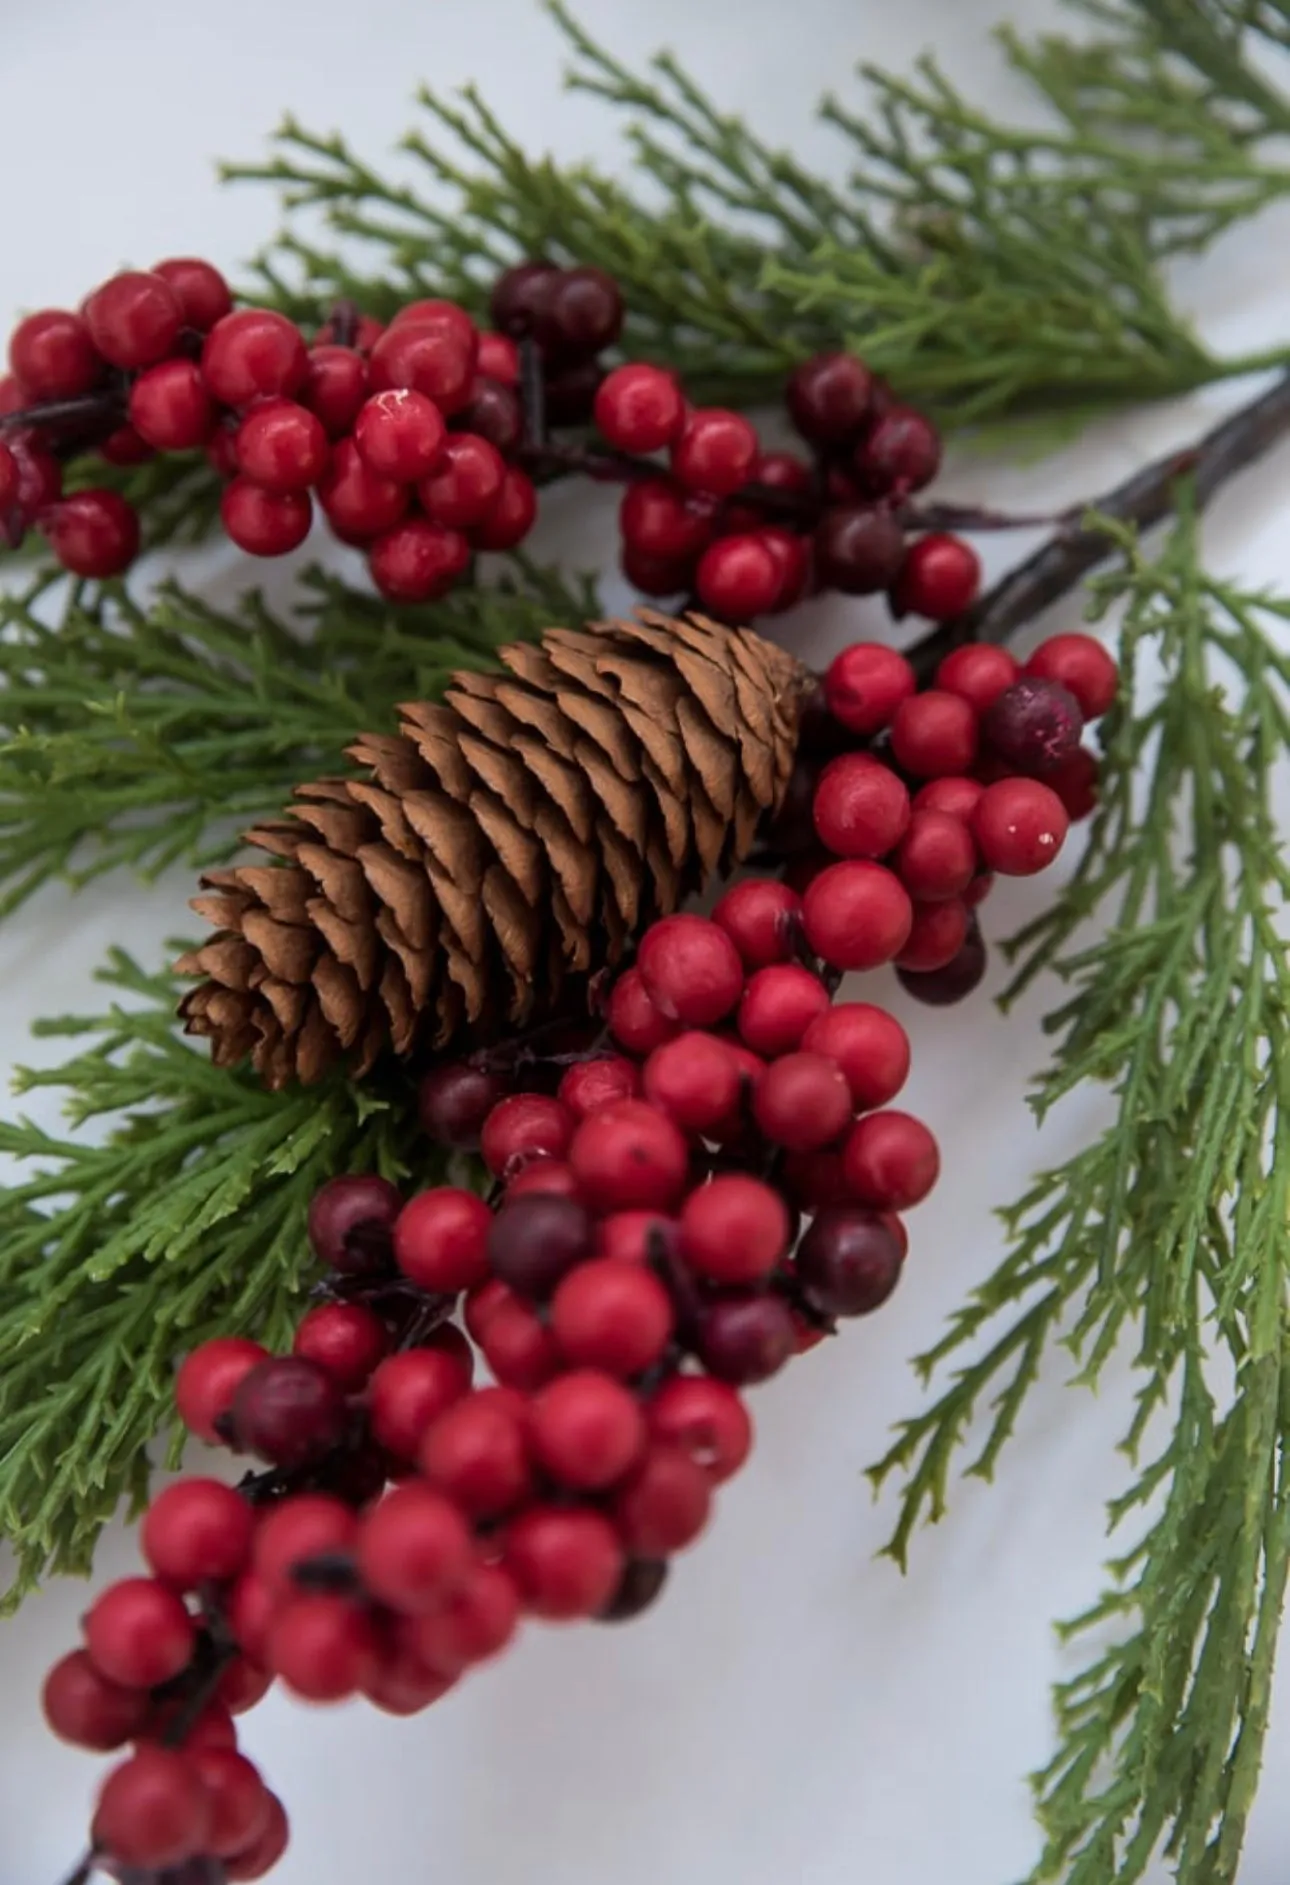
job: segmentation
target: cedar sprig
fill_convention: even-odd
[[[200,869],[233,855],[245,825],[275,813],[301,778],[350,769],[340,755],[363,728],[385,728],[402,700],[436,698],[455,669],[490,667],[496,647],[537,634],[552,622],[580,621],[597,612],[593,586],[518,558],[499,584],[458,589],[439,603],[398,610],[319,571],[305,573],[290,609],[276,611],[254,590],[226,610],[173,582],[143,598],[123,585],[73,587],[59,606],[46,574],[18,595],[0,596],[0,918],[52,877],[78,885],[123,867],[150,878],[176,862]]]
[[[1124,1446],[1134,1476],[1110,1507],[1111,1531],[1128,1533],[1102,1598],[1062,1633],[1087,1650],[1088,1664],[1056,1691],[1059,1749],[1035,1782],[1046,1845],[1033,1878],[1077,1885],[1131,1885],[1163,1847],[1182,1885],[1225,1885],[1234,1875],[1260,1763],[1290,1541],[1290,1353],[1285,1312],[1290,1248],[1290,973],[1280,933],[1290,878],[1271,807],[1272,775],[1290,740],[1290,661],[1282,651],[1290,606],[1205,574],[1195,519],[1185,513],[1157,561],[1147,561],[1131,532],[1115,527],[1123,566],[1094,584],[1095,613],[1123,604],[1124,702],[1109,723],[1106,793],[1074,882],[1061,901],[1020,936],[1014,994],[1042,968],[1056,968],[1070,992],[1048,1023],[1058,1046],[1033,1100],[1040,1119],[1073,1087],[1099,1081],[1115,1094],[1115,1115],[1099,1139],[1041,1177],[1005,1216],[1011,1248],[918,1366],[926,1380],[950,1378],[930,1405],[903,1425],[872,1477],[901,1485],[890,1554],[903,1564],[916,1523],[944,1514],[950,1472],[968,1450],[966,1471],[989,1480],[1048,1352],[1061,1345],[1074,1360],[1077,1385],[1096,1388],[1109,1358],[1131,1340],[1140,1382]],[[1083,948],[1072,948],[1092,920],[1111,928]],[[1164,686],[1140,673],[1161,663]]]

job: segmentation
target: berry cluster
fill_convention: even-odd
[[[9,342],[11,376],[0,384],[0,529],[12,545],[37,526],[66,570],[86,579],[121,575],[140,549],[140,518],[120,492],[91,485],[63,495],[68,462],[128,465],[158,453],[204,451],[225,482],[220,515],[229,539],[252,556],[282,556],[307,539],[317,505],[337,539],[365,550],[375,586],[392,601],[419,602],[446,592],[479,552],[516,547],[535,523],[538,482],[575,473],[626,483],[620,518],[624,572],[648,596],[692,597],[718,618],[744,622],[788,607],[813,590],[889,594],[893,611],[948,620],[974,600],[981,572],[973,549],[945,533],[913,535],[909,502],[937,473],[941,446],[934,428],[848,353],[823,354],[797,368],[786,385],[787,409],[811,456],[764,450],[752,422],[735,411],[690,405],[675,374],[644,362],[606,367],[600,356],[618,341],[625,311],[617,285],[601,270],[528,262],[507,270],[494,285],[489,332],[452,301],[420,300],[403,307],[386,326],[344,307],[312,339],[278,311],[234,307],[227,283],[208,262],[179,258],[111,278],[74,311],[43,310],[22,321]],[[556,441],[550,427],[576,427],[585,442]]]

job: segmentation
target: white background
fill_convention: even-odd
[[[906,1885],[1010,1885],[1037,1850],[1022,1777],[1048,1749],[1047,1690],[1064,1666],[1048,1624],[1092,1596],[1103,1551],[1102,1502],[1119,1481],[1114,1445],[1127,1416],[1128,1367],[1111,1368],[1099,1399],[1067,1391],[1058,1364],[1034,1393],[996,1488],[960,1487],[949,1520],[917,1541],[909,1578],[873,1557],[893,1517],[889,1501],[874,1508],[861,1474],[893,1420],[918,1402],[907,1362],[999,1252],[990,1208],[1014,1196],[1037,1160],[1062,1157],[1102,1116],[1086,1096],[1038,1142],[1022,1095],[1044,1052],[1037,1024],[1051,988],[1006,1024],[985,998],[944,1015],[902,1004],[917,1050],[909,1100],[943,1136],[947,1169],[940,1193],[917,1213],[908,1276],[889,1308],[757,1395],[760,1441],[750,1470],[724,1494],[713,1534],[678,1569],[666,1602],[630,1630],[542,1632],[424,1719],[393,1722],[362,1709],[312,1713],[275,1698],[247,1723],[244,1741],[287,1800],[296,1830],[281,1885],[358,1885],[405,1878],[455,1885],[831,1885],[865,1878]],[[336,125],[378,161],[404,125],[413,84],[479,80],[511,132],[530,145],[619,161],[606,114],[559,91],[560,44],[532,0],[233,0],[201,6],[154,0],[0,0],[0,167],[4,196],[0,316],[79,297],[114,267],[196,250],[233,269],[272,229],[272,205],[261,192],[216,188],[214,158],[253,155],[285,106],[319,130]],[[1013,98],[986,41],[990,0],[653,0],[583,0],[582,18],[632,64],[666,42],[728,103],[820,165],[841,171],[844,155],[809,118],[818,91],[843,86],[857,56],[899,64],[928,44],[987,103]],[[94,1765],[44,1737],[35,1700],[42,1671],[73,1640],[84,1589],[63,1584],[0,1627],[0,1885],[56,1885],[81,1846]],[[120,885],[76,900],[48,894],[0,931],[0,1062],[49,1057],[24,1035],[30,1017],[84,1004],[93,967],[112,940],[151,958],[183,922],[184,876],[145,892]],[[1184,284],[1206,330],[1233,348],[1267,344],[1290,330],[1283,229],[1236,240],[1224,262]],[[1191,435],[1213,400],[1108,425],[1042,476],[1054,503],[1100,489],[1165,444]],[[1284,454],[1224,499],[1211,528],[1214,557],[1259,579],[1287,578]],[[1290,1715],[1285,1682],[1242,1885],[1282,1885],[1290,1812],[1284,1785]],[[953,467],[945,489],[1019,503],[1034,499],[1034,472],[978,464]],[[786,629],[815,657],[878,620],[855,605]],[[1013,886],[988,907],[987,928],[1004,934],[1052,885]],[[114,1535],[101,1554],[104,1575],[133,1565],[131,1541]],[[1009,9],[1027,27],[1055,17],[1039,0]],[[1029,544],[991,545],[996,568]]]

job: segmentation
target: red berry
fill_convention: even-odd
[[[234,543],[249,554],[268,557],[284,555],[302,544],[308,536],[312,522],[312,504],[307,492],[274,493],[244,477],[237,477],[226,487],[221,500],[220,513],[224,529]]]
[[[470,546],[464,534],[425,519],[410,518],[374,540],[367,555],[374,584],[387,599],[398,602],[426,601],[445,594],[465,571],[470,561]]]
[[[204,260],[186,257],[169,259],[156,264],[151,272],[165,282],[179,302],[185,326],[204,334],[232,309],[232,296],[226,280],[214,266]]]
[[[410,497],[406,487],[379,477],[364,463],[352,439],[342,439],[333,448],[330,466],[318,485],[319,500],[334,532],[345,542],[360,544],[365,543],[392,529],[404,517]]]
[[[723,929],[706,918],[684,914],[663,918],[647,930],[639,945],[637,964],[651,999],[665,1015],[691,1027],[707,1027],[724,1018],[735,1006],[743,989],[744,976],[737,950]]]
[[[470,340],[436,320],[410,319],[391,326],[373,346],[368,364],[372,390],[413,389],[432,401],[444,415],[453,415],[469,404],[475,372],[477,344],[472,327]]]
[[[576,1122],[570,1110],[555,1098],[537,1094],[516,1094],[502,1100],[492,1109],[482,1129],[481,1149],[484,1162],[493,1176],[503,1176],[510,1168],[535,1157],[564,1158],[569,1148]]]
[[[366,1591],[401,1614],[418,1615],[433,1609],[465,1581],[474,1560],[471,1533],[455,1505],[433,1488],[412,1480],[391,1490],[362,1520],[357,1549],[357,1564]]]
[[[934,621],[947,621],[965,611],[978,596],[981,578],[981,562],[975,550],[961,538],[948,534],[932,534],[919,539],[908,548],[893,589],[893,603],[896,614],[913,613]]]
[[[297,394],[300,403],[318,417],[330,439],[338,440],[348,436],[368,395],[367,364],[353,347],[317,343],[309,349],[307,375]]]
[[[429,1667],[451,1677],[499,1653],[513,1639],[519,1619],[520,1597],[513,1578],[498,1565],[477,1564],[466,1583],[435,1611],[417,1621],[414,1637],[419,1655]]]
[[[373,1623],[364,1609],[343,1596],[311,1593],[295,1596],[278,1610],[270,1627],[267,1653],[271,1669],[294,1695],[309,1702],[326,1703],[347,1700],[365,1687],[375,1671],[379,1655],[379,1644]]]
[[[870,970],[894,959],[903,947],[914,918],[910,897],[893,873],[880,865],[862,860],[847,860],[823,870],[807,888],[803,904],[804,931],[810,948],[830,967],[846,970]]]
[[[322,1366],[346,1393],[358,1393],[366,1386],[390,1344],[385,1325],[373,1311],[358,1303],[328,1302],[311,1309],[298,1324],[291,1351]]]
[[[147,1691],[115,1684],[100,1673],[86,1651],[77,1649],[56,1662],[46,1678],[41,1696],[47,1725],[60,1739],[95,1752],[111,1752],[135,1738],[142,1729],[151,1705]]]
[[[762,525],[755,537],[775,561],[778,577],[778,587],[771,611],[780,612],[789,609],[805,595],[810,573],[810,554],[807,541],[788,530],[774,525]]]
[[[186,1753],[152,1746],[142,1748],[108,1775],[100,1790],[93,1821],[93,1846],[123,1867],[155,1871],[179,1865],[205,1850],[211,1829],[211,1802],[198,1770]]]
[[[662,477],[638,481],[628,486],[620,504],[619,525],[625,545],[634,552],[666,565],[689,564],[705,547],[713,535],[713,513],[711,505],[690,496],[676,484]]]
[[[418,498],[431,520],[454,529],[467,529],[486,520],[498,502],[506,476],[506,464],[500,453],[488,440],[468,431],[446,436],[437,467],[418,484]]]
[[[349,1553],[357,1537],[358,1518],[352,1509],[335,1496],[319,1493],[294,1494],[268,1510],[260,1520],[254,1543],[254,1582],[261,1586],[258,1593],[244,1579],[238,1590],[243,1624],[252,1623],[249,1632],[234,1627],[241,1647],[257,1661],[259,1652],[258,1627],[267,1597],[269,1604],[297,1589],[292,1575],[296,1567],[314,1558]],[[252,1609],[258,1614],[249,1619],[246,1613]]]
[[[785,963],[756,971],[749,979],[738,1009],[738,1028],[743,1041],[759,1055],[770,1058],[796,1049],[810,1023],[829,1008],[830,996],[818,976],[799,964]]]
[[[778,1193],[762,1181],[739,1174],[720,1175],[693,1191],[683,1205],[680,1216],[683,1255],[690,1268],[709,1281],[727,1285],[756,1283],[768,1276],[788,1248],[790,1229],[787,1211]]]
[[[832,760],[821,774],[814,798],[813,813],[816,832],[826,848],[838,856],[876,858],[884,855],[898,843],[910,820],[910,803],[907,788],[888,766],[864,754],[849,753]]]
[[[218,1424],[229,1414],[236,1391],[247,1374],[261,1362],[268,1359],[267,1352],[260,1344],[243,1338],[225,1337],[208,1341],[185,1358],[176,1376],[175,1396],[178,1413],[188,1430],[209,1444],[218,1444],[223,1437]]]
[[[255,483],[274,493],[292,493],[304,490],[317,482],[327,468],[331,451],[323,422],[304,406],[288,399],[274,399],[258,405],[243,419],[236,435],[235,448],[240,470]]]
[[[819,353],[798,366],[789,378],[785,394],[788,411],[798,432],[814,445],[835,446],[846,442],[860,431],[869,417],[874,385],[872,373],[858,357],[846,352]]]
[[[751,1449],[753,1434],[752,1421],[738,1395],[727,1384],[705,1376],[675,1376],[662,1385],[646,1407],[647,1420],[652,1439],[681,1449],[704,1471],[712,1485],[724,1483],[742,1467]]]
[[[566,1196],[543,1194],[509,1199],[493,1219],[487,1241],[487,1260],[490,1270],[520,1296],[538,1301],[548,1297],[568,1270],[585,1259],[591,1249],[592,1225],[586,1209],[577,1199]]]
[[[909,1072],[911,1052],[907,1033],[894,1016],[871,1004],[856,1002],[835,1004],[810,1023],[800,1043],[808,1053],[825,1056],[839,1067],[847,1081],[853,1105],[861,1110],[885,1105],[902,1089]]]
[[[531,1481],[522,1404],[518,1413],[505,1389],[489,1389],[472,1394],[445,1411],[426,1431],[419,1452],[420,1468],[429,1482],[473,1518],[486,1521],[511,1509],[527,1496]]]
[[[521,470],[507,465],[498,497],[487,515],[472,528],[472,541],[477,549],[488,551],[503,551],[514,547],[524,540],[533,526],[537,513],[537,496],[532,482]]]
[[[904,1256],[900,1240],[881,1215],[858,1207],[818,1212],[807,1229],[796,1252],[794,1265],[796,1277],[814,1308],[826,1316],[849,1316],[870,1313],[889,1297],[900,1277]]]
[[[404,1207],[393,1227],[393,1247],[397,1266],[417,1287],[433,1293],[454,1294],[483,1281],[488,1274],[488,1238],[493,1219],[487,1205],[477,1194],[455,1187],[438,1187],[415,1196]]]
[[[1114,702],[1118,691],[1119,673],[1116,663],[1104,646],[1091,636],[1080,633],[1067,633],[1047,638],[1032,654],[1026,664],[1026,674],[1061,685],[1075,697],[1086,720],[1094,720],[1106,712]]]
[[[875,496],[904,497],[925,487],[935,478],[941,462],[941,440],[928,418],[909,407],[893,403],[878,419],[855,454],[854,465],[863,487]]]
[[[454,302],[441,298],[419,300],[406,304],[396,312],[389,323],[390,328],[412,323],[451,335],[464,345],[471,348],[478,347],[479,336],[474,321],[466,309]]]
[[[455,415],[455,424],[464,432],[482,437],[505,458],[513,454],[522,443],[524,434],[524,416],[519,396],[513,386],[478,375],[472,384],[470,404]]]
[[[739,413],[719,408],[698,408],[688,415],[671,451],[671,467],[675,477],[688,489],[719,497],[730,496],[748,481],[759,452],[758,436],[751,422]]]
[[[800,918],[801,900],[798,894],[777,880],[748,878],[735,885],[725,893],[713,910],[712,919],[731,937],[747,971],[791,960],[797,925]]]
[[[0,442],[0,512],[9,510],[18,500],[20,488],[20,475],[18,462],[7,446]]]
[[[673,597],[692,586],[693,568],[690,562],[672,563],[644,556],[629,545],[624,545],[619,555],[619,567],[625,579],[644,595],[659,598]]]
[[[608,1055],[573,1065],[566,1070],[559,1083],[557,1097],[578,1120],[620,1100],[635,1097],[640,1085],[640,1073],[636,1063],[622,1056]]]
[[[645,1558],[666,1557],[694,1542],[706,1525],[712,1503],[711,1478],[681,1447],[663,1444],[652,1447],[626,1484],[617,1492],[611,1509],[620,1535],[630,1554]]]
[[[915,812],[893,861],[895,870],[916,902],[935,902],[959,896],[972,881],[977,866],[976,847],[964,820],[939,811],[923,809]]]
[[[207,386],[216,401],[236,409],[250,406],[256,399],[281,396],[290,398],[300,390],[308,377],[309,361],[305,342],[297,327],[283,315],[266,309],[245,309],[227,314],[209,331],[203,349],[200,367]]]
[[[611,990],[607,1013],[607,1024],[616,1041],[629,1052],[643,1057],[677,1034],[680,1024],[663,1013],[655,1003],[638,968],[633,968],[618,977]]]
[[[155,1688],[179,1675],[189,1665],[196,1642],[196,1630],[179,1595],[155,1579],[136,1577],[117,1582],[99,1595],[82,1622],[89,1657],[102,1675],[126,1688]]]
[[[724,536],[708,546],[700,559],[696,575],[696,585],[701,603],[720,617],[733,621],[742,621],[768,612],[775,606],[781,590],[781,568],[776,556],[763,542],[758,533]]]
[[[121,574],[131,565],[140,547],[140,523],[137,511],[120,493],[109,489],[84,489],[61,499],[42,514],[41,526],[59,563],[71,573],[84,578],[107,579]]]
[[[344,1275],[363,1276],[388,1267],[392,1259],[392,1228],[403,1206],[399,1192],[389,1181],[372,1174],[338,1176],[324,1183],[310,1201],[306,1230],[312,1250],[322,1263]]]
[[[437,405],[425,395],[409,388],[393,388],[373,394],[360,409],[354,428],[354,440],[363,459],[376,474],[400,483],[414,483],[430,474],[441,457],[447,435],[443,417]]]
[[[594,408],[595,423],[611,445],[630,453],[651,453],[672,444],[685,422],[685,398],[674,376],[664,369],[641,363],[620,366],[607,375],[596,393]]]
[[[270,1817],[269,1795],[258,1771],[252,1763],[232,1749],[200,1749],[192,1754],[192,1763],[208,1796],[211,1819],[205,1850],[216,1857],[243,1851],[257,1839],[268,1825]]]
[[[425,1434],[442,1413],[468,1393],[471,1377],[468,1363],[446,1349],[427,1346],[390,1355],[375,1369],[368,1392],[369,1429],[375,1442],[398,1459],[414,1460]]]
[[[860,1201],[879,1209],[903,1211],[925,1199],[939,1175],[939,1154],[935,1138],[923,1123],[906,1113],[892,1110],[870,1113],[856,1122],[844,1148],[843,1159],[848,1179]]]
[[[183,1744],[185,1752],[209,1748],[232,1749],[237,1745],[238,1731],[230,1713],[220,1702],[212,1701],[203,1708],[185,1734]],[[165,1745],[173,1735],[176,1723],[184,1719],[183,1703],[178,1699],[167,1697],[153,1702],[142,1739],[150,1743]]]
[[[784,1055],[769,1066],[759,1082],[753,1100],[754,1116],[763,1134],[775,1144],[794,1151],[816,1150],[836,1140],[850,1121],[853,1109],[849,1085],[837,1063],[818,1054],[805,1051]]]
[[[267,1826],[257,1840],[244,1852],[225,1858],[223,1868],[228,1885],[239,1885],[262,1878],[275,1866],[286,1850],[289,1837],[289,1823],[281,1801],[271,1792],[268,1796],[269,1814]]]
[[[182,330],[184,317],[180,301],[170,285],[154,274],[129,271],[111,278],[89,297],[83,307],[84,320],[97,352],[116,367],[131,370],[149,366],[169,355]]]
[[[563,1352],[572,1364],[626,1378],[639,1374],[660,1359],[672,1335],[674,1320],[669,1294],[657,1277],[643,1265],[605,1258],[583,1264],[567,1276],[557,1289],[552,1306],[552,1328]]]
[[[39,519],[46,508],[59,498],[64,481],[61,462],[29,435],[10,434],[8,449],[17,466],[18,474],[17,503],[25,514],[25,520]]]
[[[711,1035],[689,1031],[654,1051],[644,1067],[644,1096],[686,1133],[701,1135],[725,1122],[738,1106],[742,1084],[740,1071],[727,1045]]]
[[[509,386],[518,386],[520,377],[520,359],[519,350],[514,341],[501,333],[483,332],[479,334],[477,370],[479,374]]]
[[[84,320],[76,314],[60,310],[44,310],[28,316],[15,329],[9,343],[9,363],[26,396],[34,400],[52,400],[76,397],[91,390],[98,383],[104,365]]]
[[[1005,875],[1026,876],[1040,872],[1053,862],[1060,850],[1069,826],[1068,815],[1057,793],[1048,786],[1032,779],[1008,778],[987,787],[972,818],[972,831],[987,868]]]
[[[604,1216],[596,1225],[594,1253],[596,1257],[632,1263],[644,1263],[652,1260],[656,1252],[679,1254],[679,1221],[650,1210],[629,1210]]]
[[[578,1183],[571,1166],[561,1161],[541,1159],[524,1166],[506,1181],[503,1202],[508,1204],[518,1198],[540,1193],[579,1201]]]
[[[479,1339],[485,1359],[498,1384],[532,1394],[559,1373],[562,1360],[558,1344],[541,1316],[529,1303],[513,1294],[491,1311]]]
[[[891,751],[902,770],[922,778],[964,773],[972,767],[978,748],[978,719],[971,705],[958,695],[933,688],[906,700],[897,709],[891,725]]]
[[[245,1656],[239,1654],[226,1664],[217,1689],[217,1699],[233,1715],[244,1713],[255,1707],[272,1685],[272,1676],[266,1671],[260,1669]]]
[[[539,1616],[555,1621],[595,1616],[615,1594],[623,1570],[624,1553],[610,1520],[593,1511],[538,1505],[527,1511],[509,1525],[504,1537],[504,1566],[515,1580],[527,1609]]]
[[[946,814],[964,824],[969,824],[985,788],[982,782],[972,777],[948,775],[928,782],[919,789],[913,800],[913,812],[932,811]]]
[[[858,595],[873,594],[888,588],[895,579],[905,554],[904,530],[892,512],[860,503],[828,509],[817,527],[814,539],[815,566],[821,584],[847,594]]]
[[[140,374],[131,388],[129,399],[130,424],[148,445],[164,451],[193,449],[207,442],[215,422],[215,410],[196,362],[184,358],[164,361]]]
[[[936,670],[935,685],[937,689],[957,694],[969,702],[978,716],[984,715],[1003,692],[1015,682],[1020,672],[1019,664],[1007,650],[989,643],[970,643],[954,650],[941,661]]]
[[[688,1170],[688,1149],[685,1139],[669,1118],[643,1101],[624,1101],[580,1123],[569,1148],[569,1159],[591,1210],[598,1213],[633,1208],[666,1208],[676,1201],[684,1187]]]
[[[1077,822],[1090,816],[1098,804],[1101,769],[1097,755],[1081,747],[1062,765],[1048,775],[1046,781],[1059,797],[1071,821]]]
[[[126,424],[116,428],[103,442],[99,449],[104,461],[117,467],[128,467],[147,462],[155,457],[154,448],[143,439],[132,425]]]
[[[634,1395],[610,1375],[583,1368],[561,1376],[537,1395],[530,1414],[529,1439],[533,1454],[540,1467],[562,1485],[580,1491],[601,1491],[622,1478],[645,1449],[645,1420]],[[628,1271],[637,1277],[645,1272]]]
[[[180,1590],[195,1590],[205,1583],[226,1582],[238,1576],[249,1562],[255,1518],[249,1503],[231,1488],[213,1479],[184,1479],[157,1494],[144,1516],[141,1533],[142,1552],[157,1577]]]
[[[718,1379],[736,1386],[751,1385],[773,1377],[796,1352],[798,1330],[792,1311],[780,1297],[768,1294],[748,1297],[736,1297],[712,1303],[701,1314],[698,1333],[698,1354],[706,1370]]]
[[[916,973],[925,973],[944,968],[956,957],[967,939],[970,921],[967,905],[958,897],[915,906],[913,922],[909,936],[897,959],[898,969]]]
[[[881,643],[856,643],[838,653],[825,674],[824,689],[829,712],[850,731],[868,736],[887,728],[901,703],[916,693],[917,681],[913,668],[903,655]]]
[[[841,1154],[836,1148],[808,1153],[789,1154],[784,1161],[782,1171],[786,1197],[800,1210],[812,1213],[821,1209],[854,1202],[853,1194],[842,1167]]]
[[[343,1393],[326,1371],[314,1363],[297,1357],[273,1357],[258,1364],[242,1379],[232,1403],[231,1418],[237,1445],[273,1465],[293,1470],[316,1463],[336,1448],[344,1436],[347,1418]]]

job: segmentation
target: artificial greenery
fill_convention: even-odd
[[[1121,529],[1118,568],[1094,588],[1096,610],[1122,612],[1126,694],[1109,726],[1105,797],[1071,891],[1019,941],[1018,985],[1055,967],[1069,982],[1037,1111],[1089,1080],[1112,1090],[1113,1119],[1095,1143],[1040,1179],[1009,1214],[1010,1252],[920,1365],[944,1383],[874,1472],[901,1482],[893,1555],[903,1560],[918,1521],[941,1513],[956,1464],[990,1477],[1046,1356],[1065,1342],[1085,1388],[1131,1340],[1141,1380],[1128,1438],[1133,1475],[1110,1511],[1124,1544],[1104,1596],[1068,1629],[1087,1663],[1058,1693],[1058,1751],[1036,1782],[1045,1846],[1034,1880],[1130,1885],[1166,1845],[1184,1885],[1233,1880],[1258,1770],[1290,1538],[1284,1455],[1290,982],[1275,930],[1288,882],[1269,807],[1270,772],[1290,733],[1284,634],[1290,607],[1206,575],[1194,519],[1186,514],[1157,560]],[[381,315],[412,295],[447,293],[481,309],[498,268],[529,253],[608,267],[625,288],[630,352],[678,365],[696,397],[747,405],[777,394],[786,368],[813,349],[850,343],[944,422],[1028,444],[1103,411],[1290,360],[1290,345],[1220,357],[1192,330],[1171,289],[1170,265],[1287,194],[1289,0],[1071,0],[1072,33],[1000,40],[1045,111],[1013,125],[984,114],[929,60],[904,77],[867,70],[854,97],[822,105],[851,170],[844,184],[818,178],[709,101],[670,57],[632,74],[555,9],[574,51],[572,82],[621,114],[625,161],[610,174],[527,155],[472,89],[451,101],[424,92],[403,175],[391,182],[343,141],[285,124],[270,162],[229,171],[279,187],[288,224],[254,266],[252,291],[311,321],[344,296]],[[1,1195],[0,1525],[17,1548],[15,1599],[46,1569],[82,1568],[119,1497],[142,1492],[149,1439],[166,1427],[173,1356],[217,1328],[285,1336],[306,1278],[303,1208],[318,1179],[348,1166],[405,1172],[416,1153],[402,1079],[268,1096],[175,1039],[173,983],[114,958],[110,1014],[42,1029],[82,1037],[64,1068],[22,1080],[66,1089],[70,1136],[0,1127],[0,1149],[31,1163]],[[4,607],[0,655],[0,910],[46,881],[227,856],[238,824],[277,808],[295,779],[335,765],[353,734],[510,638],[593,609],[585,591],[519,566],[508,587],[468,590],[428,611],[398,611],[316,576],[288,619],[253,597],[225,614],[183,591],[76,590],[57,620],[42,576]],[[161,537],[200,533],[215,485],[200,460],[138,467]],[[1163,665],[1164,687],[1137,683],[1148,650]],[[80,1128],[103,1120],[112,1135],[88,1146]]]

